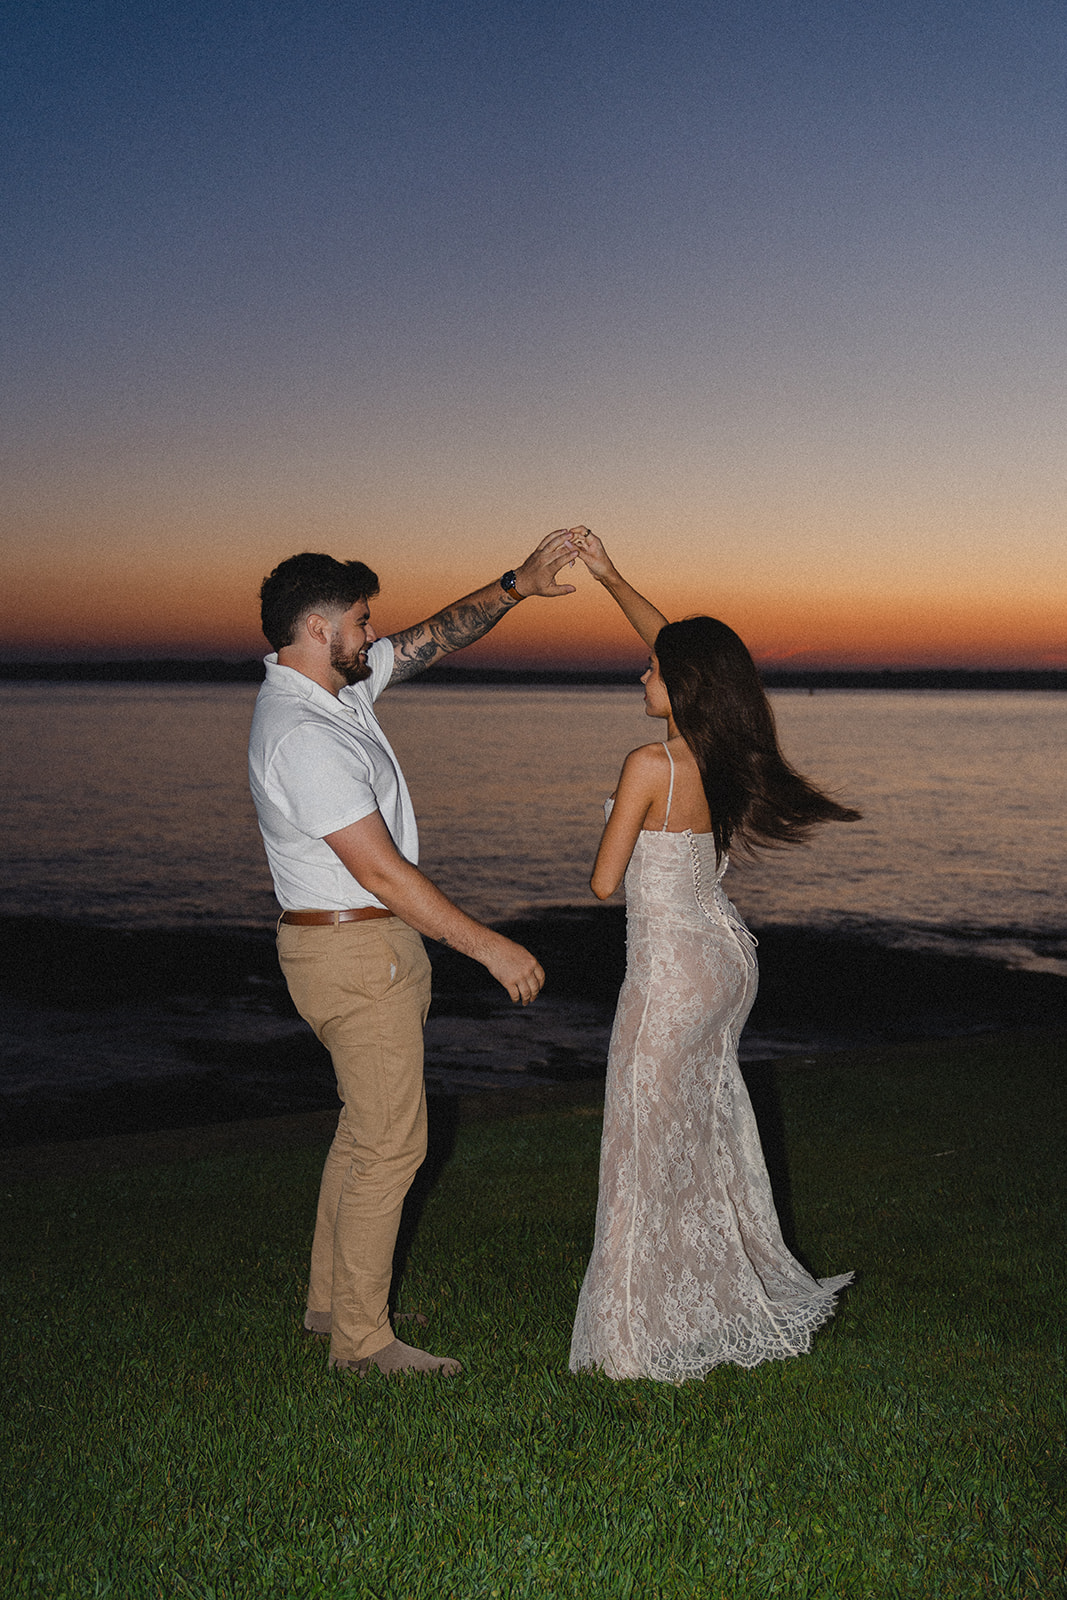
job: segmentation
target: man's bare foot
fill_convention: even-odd
[[[442,1376],[454,1376],[462,1371],[461,1363],[451,1358],[438,1357],[394,1339],[394,1341],[370,1357],[349,1361],[331,1359],[329,1364],[338,1370],[355,1372],[363,1374],[370,1370],[377,1370],[387,1374],[406,1372],[436,1373]]]

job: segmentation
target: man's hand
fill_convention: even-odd
[[[489,972],[507,991],[513,1002],[521,1002],[524,1007],[534,1000],[544,986],[545,974],[537,959],[525,948],[501,935],[495,935],[478,957]]]
[[[556,583],[556,575],[562,567],[573,564],[577,551],[571,539],[569,530],[561,529],[549,534],[526,559],[516,571],[515,593],[522,597],[538,596],[553,597],[575,593],[575,585]]]

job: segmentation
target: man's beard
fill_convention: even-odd
[[[365,659],[365,651],[345,655],[337,644],[331,644],[330,665],[342,678],[347,686],[351,686],[368,678],[371,674],[371,670]]]

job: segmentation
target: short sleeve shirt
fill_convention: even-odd
[[[382,904],[347,871],[324,837],[379,810],[399,852],[414,865],[418,860],[418,834],[410,797],[399,763],[374,713],[374,703],[393,675],[394,653],[390,640],[375,640],[368,652],[369,678],[334,695],[295,669],[278,664],[276,654],[266,657],[266,677],[257,697],[249,741],[249,780],[277,898],[283,909],[337,910]]]

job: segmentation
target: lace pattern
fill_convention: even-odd
[[[722,887],[727,861],[716,864],[713,837],[686,833],[642,832],[627,871],[627,967],[611,1035],[594,1246],[579,1298],[570,1354],[571,1371],[598,1367],[617,1379],[648,1377],[676,1383],[703,1376],[723,1361],[747,1367],[807,1351],[813,1331],[832,1314],[834,1297],[852,1275],[817,1281],[792,1257],[782,1238],[749,1097],[738,1067],[737,1046],[758,988],[754,941]]]

